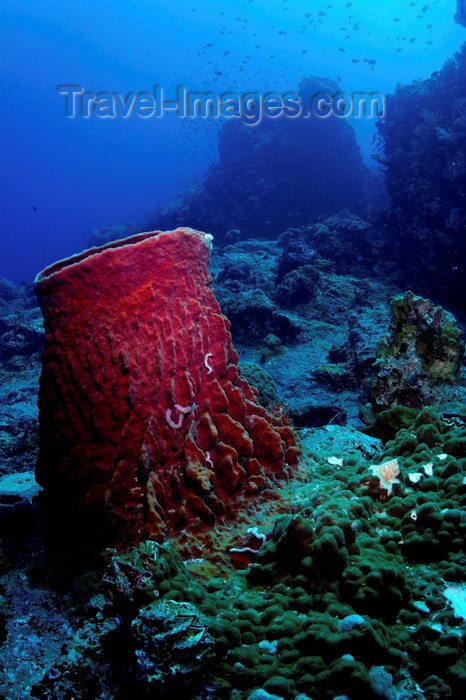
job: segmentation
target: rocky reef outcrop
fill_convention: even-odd
[[[455,318],[447,311],[427,300],[408,292],[403,295],[395,297],[391,303],[391,320],[389,333],[380,341],[377,360],[375,364],[376,374],[373,385],[373,402],[377,411],[385,410],[397,404],[415,408],[434,404],[443,388],[458,382],[461,363],[465,350],[464,344],[460,338],[462,332],[457,328]]]
[[[44,338],[42,319],[36,303],[31,283],[18,286],[0,277],[0,404],[1,408],[0,429],[0,476],[16,472],[30,471],[34,468],[37,454],[37,407],[38,373]]]
[[[380,156],[385,168],[387,187],[391,200],[391,215],[385,234],[392,245],[392,258],[397,264],[399,281],[415,291],[460,308],[464,292],[464,280],[466,273],[466,245],[464,233],[466,226],[466,193],[464,185],[466,178],[466,44],[462,49],[428,80],[416,80],[411,85],[399,86],[393,95],[387,97],[386,117],[378,125],[382,143]]]
[[[234,121],[227,122],[219,132],[218,162],[210,166],[200,182],[181,195],[166,210],[155,212],[149,219],[147,227],[165,229],[187,224],[214,234],[220,242],[231,229],[240,229],[243,238],[273,238],[285,230],[291,221],[296,225],[304,225],[329,216],[345,208],[362,215],[366,208],[365,184],[367,175],[353,131],[345,120],[309,118],[284,118],[264,119],[253,127]],[[298,90],[303,105],[310,105],[313,96],[319,93],[337,94],[339,86],[330,80],[310,77],[303,80]]]

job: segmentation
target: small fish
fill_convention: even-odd
[[[429,7],[429,5],[424,6],[422,8],[422,12],[425,13],[428,11]]]
[[[399,22],[401,21],[400,18],[393,18],[394,23],[395,22]]]
[[[357,59],[353,58],[352,61],[354,63],[358,63],[359,61],[359,59]]]
[[[34,205],[32,205],[32,209],[35,211],[38,211],[37,207]]]

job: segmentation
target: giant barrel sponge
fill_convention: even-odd
[[[211,236],[186,228],[173,231],[142,233],[89,250],[49,266],[36,277],[35,287],[44,318],[46,336],[39,395],[40,448],[36,473],[37,482],[44,487],[43,498],[66,516],[66,521],[97,534],[103,532],[106,544],[129,544],[145,539],[160,540],[182,528],[210,528],[219,517],[234,517],[234,502],[239,493],[253,496],[292,471],[299,457],[293,431],[281,416],[271,414],[258,404],[256,391],[241,376],[226,317],[222,315],[211,288],[209,269]]]

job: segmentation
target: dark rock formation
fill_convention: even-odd
[[[464,297],[466,268],[466,240],[464,234],[466,222],[466,93],[466,46],[449,61],[439,73],[426,80],[399,87],[387,100],[386,118],[377,125],[384,146],[381,158],[385,165],[388,191],[392,202],[390,223],[385,233],[392,242],[392,258],[397,263],[400,281],[414,291],[459,308]]]
[[[352,129],[345,120],[336,118],[265,118],[253,128],[236,120],[226,123],[219,133],[218,162],[210,166],[204,179],[182,195],[165,210],[154,213],[149,219],[147,229],[166,229],[182,225],[188,225],[213,233],[218,241],[222,241],[229,230],[239,228],[244,237],[275,237],[287,228],[292,221],[294,225],[303,225],[331,215],[345,207],[361,215],[365,210],[364,182],[367,175]],[[305,78],[298,89],[303,105],[309,105],[312,96],[323,92],[338,93],[338,84],[318,78]]]

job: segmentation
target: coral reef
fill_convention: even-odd
[[[456,326],[455,318],[447,311],[427,300],[408,292],[403,295],[395,297],[391,303],[391,320],[389,332],[380,343],[377,360],[375,364],[377,373],[373,385],[373,402],[377,412],[388,409],[396,405],[418,408],[435,403],[435,395],[444,384],[453,384],[458,381],[461,362],[465,349],[464,344],[460,339],[461,332]]]
[[[176,691],[182,699],[235,700],[277,697],[281,700],[349,698],[414,698],[425,700],[463,697],[466,689],[464,631],[464,574],[466,486],[464,482],[466,427],[461,419],[443,419],[430,409],[424,409],[387,444],[338,426],[301,431],[304,455],[301,465],[306,480],[295,482],[289,512],[278,517],[250,566],[226,578],[211,575],[200,578],[196,562],[182,559],[170,543],[143,542],[124,553],[108,550],[103,560],[87,564],[89,571],[63,599],[53,588],[59,589],[60,557],[48,562],[47,589],[42,583],[34,616],[22,626],[47,624],[38,608],[45,607],[53,634],[66,642],[42,649],[44,669],[25,678],[25,696],[17,695],[12,674],[13,656],[5,657],[13,642],[14,627],[8,614],[2,662],[6,671],[0,691],[9,697],[66,698],[123,698],[129,696],[169,698]],[[15,579],[17,585],[34,579],[34,559],[29,554],[20,562],[21,548],[17,543],[7,556],[28,573]],[[12,595],[13,579],[0,569],[0,583],[11,581],[4,592],[7,599]],[[17,645],[18,656],[31,649],[24,633]],[[35,542],[36,558],[44,544]],[[396,461],[396,470],[385,466]]]
[[[126,259],[127,241],[92,251],[51,274],[50,305],[74,311],[48,325],[44,368],[57,351],[69,352],[63,380],[57,367],[46,370],[62,384],[53,398],[41,395],[41,409],[68,431],[42,452],[40,472],[46,486],[38,501],[30,469],[35,457],[34,424],[27,433],[8,433],[21,449],[1,463],[6,475],[0,481],[0,695],[13,700],[68,700],[146,698],[197,700],[333,700],[337,698],[434,700],[463,698],[466,691],[465,620],[466,430],[458,321],[440,307],[391,285],[391,275],[370,275],[380,230],[344,212],[316,225],[288,228],[277,241],[241,240],[241,234],[230,230],[226,247],[214,246],[210,255],[217,299],[232,317],[231,331],[241,363],[232,348],[227,324],[212,295],[207,267],[209,254],[203,234],[189,231],[156,235],[168,255]],[[87,508],[78,522],[73,511],[100,469],[80,448],[93,443],[97,458],[102,445],[117,444],[110,463],[116,469],[121,449],[135,461],[137,485],[148,489],[150,472],[164,475],[176,463],[183,478],[181,499],[162,504],[189,518],[178,528],[174,513],[149,511],[152,491],[143,503],[151,526],[168,523],[163,543],[145,539],[146,523],[132,518],[140,493],[120,484],[117,518],[106,523],[121,528],[129,495],[128,533],[141,522],[136,546],[103,550],[76,547],[68,522],[75,521],[97,541],[99,519]],[[237,450],[239,442],[270,449],[274,433],[280,434],[281,471],[274,473],[265,454],[259,456],[266,482],[262,490],[250,487],[258,473],[248,473],[238,489],[227,487],[239,470],[225,472],[212,454],[220,442],[197,452],[203,405],[224,444],[234,445],[242,468],[251,458]],[[372,390],[377,352],[381,361],[398,366],[407,384],[417,375],[423,390],[415,405],[362,410],[370,425],[361,432],[357,410]],[[4,413],[10,396],[34,417],[38,354],[24,333],[12,335],[16,351],[5,360]],[[4,283],[2,309],[9,329],[37,321],[37,345],[41,339],[40,317],[27,292]],[[289,427],[283,409],[296,423],[302,449],[298,467],[282,465]],[[75,480],[68,484],[66,471],[46,471],[64,451],[75,461]],[[138,282],[131,293],[120,278],[120,265],[109,263],[121,253]],[[271,426],[264,444],[249,429],[249,417],[260,416]],[[247,409],[235,433],[226,415],[242,404],[231,397],[242,396]],[[161,369],[154,351],[154,328],[170,350]],[[211,507],[213,494],[222,503],[212,522],[204,522],[198,501]],[[115,518],[115,483],[110,474],[107,505]],[[87,410],[86,441],[73,444]],[[65,405],[70,417],[79,416],[73,433],[62,413]],[[121,416],[135,416],[128,430],[119,431]],[[143,427],[154,406],[160,406],[148,431]],[[215,312],[205,334],[205,309]],[[50,528],[48,508],[61,517]],[[139,316],[147,298],[150,318]],[[87,325],[69,322],[85,313]],[[136,237],[140,248],[154,235]],[[214,470],[214,489],[204,491]],[[439,407],[419,410],[426,400]],[[195,307],[196,325],[186,321]],[[87,475],[80,471],[85,463],[94,467]],[[103,346],[95,326],[103,326]],[[107,486],[101,479],[92,494]],[[102,252],[110,265],[102,270]]]

